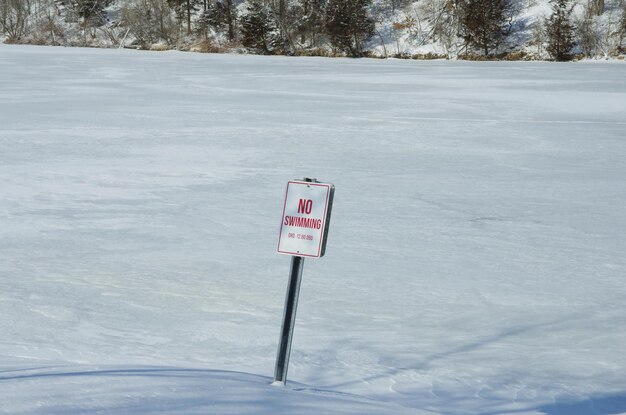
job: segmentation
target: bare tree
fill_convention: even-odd
[[[457,0],[435,0],[435,8],[431,13],[432,37],[440,43],[444,48],[449,57],[453,54],[458,52],[458,45],[459,35],[462,31],[461,22],[462,8],[461,1]]]
[[[617,31],[617,37],[619,41],[618,49],[623,52],[626,47],[626,45],[624,45],[624,41],[626,41],[626,4],[625,4],[623,9],[622,10],[622,18],[619,25],[619,29]]]
[[[200,0],[167,0],[168,4],[174,9],[179,20],[182,25],[182,21],[186,21],[187,36],[192,33],[192,25],[191,27],[192,15],[197,11],[197,7],[200,3]]]
[[[532,29],[530,41],[530,45],[537,47],[537,54],[540,56],[544,55],[545,50],[544,47],[547,41],[547,32],[544,19],[538,19],[532,24]]]
[[[29,19],[32,12],[32,4],[31,0],[0,0],[0,21],[2,32],[6,34],[10,42],[16,42],[22,39],[22,38],[27,32],[29,24]]]
[[[156,43],[162,41],[170,45],[174,44],[176,37],[177,26],[166,0],[136,0],[134,3],[126,5],[122,9],[121,23],[132,35],[140,47],[147,48]]]
[[[64,31],[59,10],[55,0],[36,0],[33,15],[33,29],[31,34],[34,42],[44,44],[50,44],[55,45],[60,44],[64,35]]]
[[[599,16],[603,14],[605,10],[605,0],[590,0],[590,8],[596,16]]]
[[[588,0],[584,7],[582,15],[575,20],[577,42],[585,56],[592,57],[602,55],[606,57],[618,50],[620,46],[619,29],[620,24],[614,16],[614,10],[609,8],[608,15],[605,12],[605,4],[604,0]],[[598,17],[604,14],[604,17]]]

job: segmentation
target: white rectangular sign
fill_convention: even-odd
[[[328,224],[334,190],[334,186],[330,184],[301,181],[289,181],[287,186],[278,245],[278,253],[307,257],[320,257],[324,255]]]

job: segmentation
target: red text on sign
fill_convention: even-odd
[[[285,216],[284,225],[289,226],[306,228],[317,229],[321,229],[322,224],[322,220],[320,219],[306,218],[302,217],[290,216]]]
[[[312,200],[303,199],[299,199],[298,208],[298,213],[301,213],[310,214],[312,210],[312,204],[313,204]]]

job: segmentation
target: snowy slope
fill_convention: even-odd
[[[451,414],[626,414],[626,281],[626,208],[626,80],[623,63],[557,64],[387,61],[190,54],[11,46],[1,45],[0,58],[0,414],[250,413],[413,414],[423,411]],[[326,258],[306,261],[288,385],[284,390],[270,386],[290,259],[275,253],[285,181],[313,176],[337,186]]]
[[[102,47],[125,47],[158,50],[219,51],[235,53],[258,53],[252,48],[247,49],[243,46],[242,19],[247,12],[251,0],[234,0],[238,18],[235,40],[228,40],[224,30],[204,32],[201,16],[210,2],[199,2],[191,11],[190,30],[180,29],[171,1],[111,0],[104,10],[106,24],[84,30],[83,23],[73,8],[53,0],[14,3],[27,9],[16,7],[6,9],[25,17],[25,24],[17,24],[10,13],[0,19],[7,22],[0,29],[0,41],[23,44]],[[483,48],[467,42],[460,19],[463,14],[460,1],[442,0],[372,0],[367,7],[368,15],[375,24],[374,34],[364,43],[364,49],[372,56],[383,57],[467,59],[482,58]],[[626,25],[626,2],[622,0],[573,0],[567,3],[571,12],[570,21],[574,27],[574,46],[571,52],[577,58],[625,60]],[[520,60],[549,60],[546,20],[553,13],[553,0],[510,0],[500,28],[508,35],[489,47],[490,58]],[[301,44],[296,40],[300,37],[297,20],[303,7],[301,1],[291,0],[286,2],[290,17],[282,24],[294,44],[285,53],[274,49],[275,53],[298,54],[335,54],[340,52],[333,48],[322,26],[316,29],[318,39],[311,44],[311,35]],[[602,8],[596,10],[596,3],[603,3]]]
[[[468,49],[460,34],[462,30],[456,26],[455,20],[451,18],[454,2],[443,0],[420,0],[409,2],[394,0],[396,4],[403,4],[403,7],[391,8],[392,1],[373,1],[372,13],[377,25],[377,35],[370,42],[371,49],[379,56],[425,56],[432,54],[449,58],[456,58],[466,53],[481,55],[480,50]],[[574,53],[583,54],[592,58],[602,58],[622,56],[620,40],[618,33],[625,7],[624,0],[604,0],[604,12],[599,16],[586,14],[591,1],[575,0],[568,3],[572,11],[569,17],[572,24],[581,30],[574,30]],[[551,59],[546,50],[548,40],[545,25],[547,18],[551,15],[553,2],[546,0],[512,0],[509,18],[504,20],[510,25],[511,31],[493,53],[522,52],[533,59]],[[593,46],[589,52],[582,47],[583,26],[587,27],[588,37],[595,39]],[[433,31],[434,27],[447,21],[444,32],[448,33],[449,38]],[[521,59],[521,54],[516,59]]]

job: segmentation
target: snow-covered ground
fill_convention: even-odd
[[[619,63],[570,64],[321,59],[0,46],[0,414],[420,414],[493,414],[604,415],[626,413],[626,65]],[[290,258],[275,253],[286,181],[309,176],[336,184],[336,193],[326,257],[306,261],[287,388],[271,386]]]

